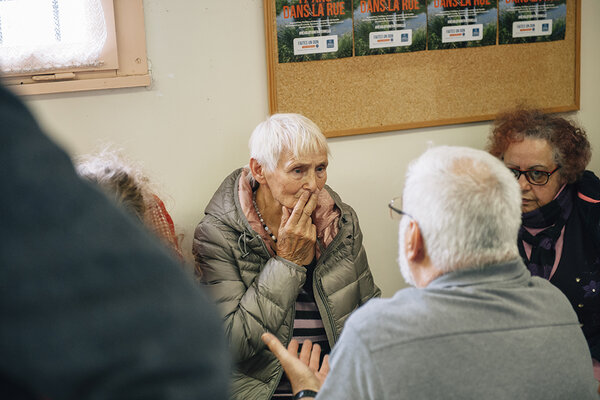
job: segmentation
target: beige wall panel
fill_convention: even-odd
[[[247,139],[254,126],[267,115],[268,105],[262,0],[240,0],[233,2],[174,0],[144,0],[149,64],[154,82],[149,88],[123,89],[55,95],[31,96],[26,99],[50,134],[71,153],[87,153],[106,141],[114,142],[145,165],[148,173],[159,185],[176,224],[185,234],[184,250],[190,252],[193,231],[214,191],[228,173],[248,161]],[[483,148],[490,128],[489,122],[468,124],[330,139],[332,154],[328,182],[358,213],[364,234],[365,244],[376,282],[382,287],[384,296],[389,296],[405,285],[396,266],[397,226],[389,217],[386,206],[389,200],[401,193],[407,164],[431,144],[461,145]],[[597,71],[600,63],[597,41],[600,36],[600,0],[582,0],[581,111],[569,114],[585,125],[595,150],[590,168],[600,174],[600,76]]]

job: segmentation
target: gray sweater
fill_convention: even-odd
[[[332,353],[331,371],[319,395],[318,399],[508,399],[596,399],[598,383],[593,376],[592,362],[575,314],[568,301],[559,290],[541,278],[532,278],[520,259],[510,263],[446,274],[433,281],[426,289],[409,288],[399,291],[392,299],[373,299],[350,317],[340,339]]]

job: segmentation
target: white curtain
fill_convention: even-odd
[[[4,73],[25,73],[101,65],[100,55],[106,42],[107,30],[101,0],[0,0],[0,70]]]

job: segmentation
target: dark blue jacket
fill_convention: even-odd
[[[575,189],[573,195],[574,207],[565,226],[563,248],[560,262],[555,273],[550,281],[566,295],[577,314],[593,357],[600,360],[600,180],[590,171],[585,171],[581,179],[575,183]]]

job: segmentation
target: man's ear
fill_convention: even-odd
[[[265,184],[266,180],[264,174],[264,169],[260,163],[255,159],[251,157],[249,164],[250,170],[255,180],[260,184]]]
[[[405,252],[407,259],[414,262],[418,262],[422,261],[425,255],[425,251],[423,238],[418,224],[413,220],[411,220],[407,228],[405,244]]]

